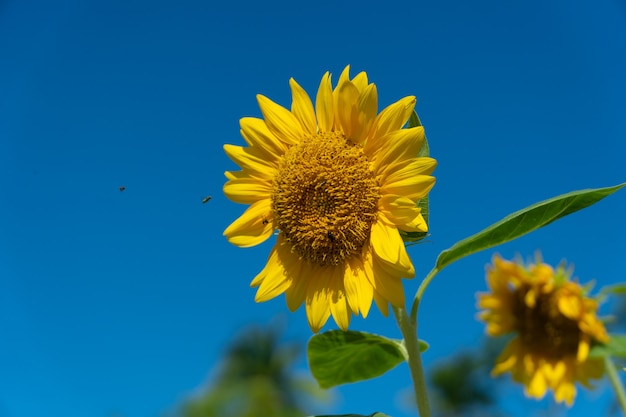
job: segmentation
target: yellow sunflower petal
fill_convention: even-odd
[[[240,171],[226,171],[224,174],[227,179],[230,180],[249,178],[250,178],[250,176],[248,172]]]
[[[330,283],[330,289],[328,297],[330,304],[331,313],[335,321],[340,328],[345,331],[348,329],[351,317],[351,311],[349,307],[343,280],[344,270],[344,266],[336,266],[332,268]]]
[[[408,232],[428,232],[428,226],[424,218],[421,213],[414,218],[411,222],[398,226],[399,229]]]
[[[509,300],[504,300],[500,297],[498,297],[487,295],[483,295],[479,298],[478,307],[484,309],[489,309],[493,310],[495,309],[499,309],[506,305]]]
[[[375,291],[379,293],[383,297],[388,300],[391,304],[397,307],[405,307],[405,301],[404,291],[400,276],[397,275],[395,271],[389,269],[388,265],[374,257],[373,262],[373,274],[371,283]]]
[[[383,316],[387,317],[389,314],[388,308],[389,304],[388,300],[379,293],[378,291],[374,290],[373,295],[374,301],[379,309],[383,315]]]
[[[305,299],[307,294],[308,282],[304,277],[310,276],[310,274],[302,271],[308,269],[309,267],[308,263],[298,262],[294,267],[292,285],[285,291],[287,305],[290,311],[296,311],[301,306]]]
[[[271,196],[272,186],[271,182],[261,180],[253,178],[243,178],[241,179],[234,179],[225,183],[223,190],[224,194],[231,200],[238,203],[247,204],[251,204],[257,201],[267,199],[269,200]]]
[[[223,147],[227,156],[242,168],[255,173],[261,177],[271,178],[277,173],[278,161],[274,160],[269,160],[262,157],[257,150],[240,146],[225,144]]]
[[[315,334],[324,326],[331,313],[330,311],[329,288],[329,274],[322,271],[322,267],[314,267],[307,271],[310,275],[302,277],[309,282],[305,302],[306,308],[306,312],[310,327]]]
[[[580,363],[584,362],[588,357],[590,349],[590,342],[587,337],[581,337],[581,340],[579,341],[576,359]]]
[[[368,79],[367,74],[363,71],[358,74],[352,79],[352,83],[358,88],[359,92],[363,92],[368,86],[373,84],[368,84]]]
[[[582,300],[580,296],[572,295],[566,295],[558,298],[558,307],[560,312],[565,316],[571,319],[575,319],[579,318],[582,314],[583,307],[582,304]]]
[[[363,254],[363,260],[364,272],[369,282],[372,287],[373,292],[372,293],[374,301],[378,308],[385,317],[388,316],[388,306],[389,302],[376,288],[377,282],[375,276],[375,271],[373,263],[373,256],[368,250],[364,249]]]
[[[337,131],[341,131],[341,124],[338,113],[339,103],[338,104],[340,92],[344,83],[350,82],[349,73],[350,66],[348,64],[344,69],[340,75],[336,86],[333,90],[332,94],[333,98],[333,104],[335,112],[333,129]]]
[[[340,75],[336,86],[334,90],[333,89],[333,94],[335,102],[337,101],[338,97],[338,93],[343,83],[351,81],[350,80],[349,75],[350,65],[347,65],[342,71]]]
[[[573,404],[576,393],[576,388],[573,382],[564,381],[559,384],[555,391],[555,399],[558,403],[565,402],[570,408]]]
[[[256,147],[260,149],[268,156],[272,159],[278,160],[286,152],[287,148],[285,144],[274,136],[269,130],[265,122],[261,119],[250,117],[245,117],[240,119],[241,135],[251,147]]]
[[[547,383],[544,375],[540,372],[535,372],[533,375],[529,384],[526,388],[527,395],[535,398],[540,399],[544,397],[547,390]]]
[[[373,154],[375,150],[381,147],[383,137],[392,132],[399,130],[405,125],[413,111],[416,101],[415,96],[408,96],[392,104],[381,111],[374,121],[370,135],[365,147],[366,154]]]
[[[292,113],[300,123],[304,132],[314,136],[317,132],[317,127],[315,113],[311,99],[304,89],[292,78],[289,80],[292,93]]]
[[[552,362],[548,361],[544,364],[543,368],[543,372],[547,379],[549,384],[552,386],[558,385],[564,376],[566,372],[566,364],[562,361],[558,360]]]
[[[273,231],[272,221],[266,221],[272,218],[271,207],[271,200],[265,199],[254,203],[236,220],[224,231],[224,235],[230,243],[240,247],[248,247],[257,245],[265,241],[272,235]]]
[[[316,112],[318,125],[320,132],[329,132],[332,130],[334,122],[334,107],[330,73],[326,72],[322,78],[316,97]]]
[[[363,317],[367,317],[370,309],[373,297],[373,288],[367,277],[362,259],[356,258],[351,258],[346,264],[346,270],[344,276],[344,284],[351,308],[356,314],[360,311]]]
[[[268,128],[277,138],[290,145],[299,143],[304,138],[304,132],[297,118],[288,110],[264,96],[259,94],[257,98],[258,103]]]
[[[371,231],[371,244],[374,251],[380,258],[392,264],[397,262],[399,258],[399,246],[402,241],[397,232],[383,222],[381,221],[375,221],[372,226]]]
[[[387,170],[394,166],[395,163],[400,162],[407,159],[414,158],[417,154],[423,143],[424,137],[424,128],[420,126],[415,128],[404,129],[390,133],[381,139],[386,145],[380,151],[373,156],[374,171],[380,175],[385,175]]]
[[[417,220],[417,218],[421,216],[421,210],[413,200],[399,195],[386,194],[380,198],[378,203],[379,209],[390,221],[404,231],[406,229],[401,226],[410,225]]]
[[[492,375],[496,376],[509,371],[518,363],[519,359],[519,339],[516,338],[507,344],[503,351],[496,360],[496,364],[492,371]]]
[[[359,98],[359,90],[349,81],[344,81],[337,89],[337,96],[335,112],[336,117],[335,121],[339,120],[339,130],[342,131],[347,138],[353,140],[353,129],[355,126],[358,130],[358,113],[357,102]]]
[[[288,277],[285,269],[283,260],[280,259],[278,255],[278,251],[273,250],[264,269],[260,275],[263,274],[261,279],[255,279],[252,283],[260,282],[260,284],[255,297],[255,302],[264,302],[269,300],[278,296],[287,290],[291,284],[291,279]]]
[[[344,279],[344,286],[346,293],[346,297],[350,308],[355,314],[359,314],[359,273],[358,269],[353,269],[351,265],[355,261],[351,259],[345,263],[344,268],[345,266],[343,281]],[[364,275],[363,277],[367,282],[367,279]]]
[[[267,274],[267,272],[271,270],[272,266],[276,263],[277,259],[277,246],[274,246],[271,251],[268,257],[268,261],[264,267],[261,272],[259,272],[251,282],[250,285],[251,288],[258,287],[263,282]]]
[[[427,175],[419,175],[401,181],[397,181],[392,183],[385,183],[381,186],[380,193],[384,195],[387,194],[400,195],[412,200],[417,200],[426,196],[430,191],[434,185],[436,180],[435,177]]]
[[[404,181],[415,177],[419,175],[431,175],[438,163],[435,159],[428,157],[418,157],[404,160],[392,166],[385,170],[386,175],[381,178],[384,183],[394,183]]]
[[[384,263],[383,267],[389,271],[393,271],[400,276],[411,278],[414,274],[413,266],[407,253],[403,242],[398,231],[395,227],[391,226],[389,221],[385,218],[383,213],[380,213],[378,220],[373,223],[371,231],[371,244],[376,258],[380,259]]]
[[[357,117],[352,119],[352,140],[356,143],[364,143],[375,119],[378,107],[378,96],[376,87],[374,84],[370,84],[361,91],[357,104]]]

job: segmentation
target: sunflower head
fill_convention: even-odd
[[[406,97],[388,106],[379,113],[377,89],[363,71],[351,79],[347,66],[333,89],[329,72],[322,77],[314,102],[294,79],[289,81],[293,99],[290,109],[283,107],[261,95],[256,96],[264,119],[247,117],[240,120],[241,133],[248,146],[224,145],[225,152],[242,170],[226,172],[225,195],[233,201],[250,205],[245,212],[226,229],[224,234],[231,243],[243,247],[257,245],[277,232],[277,241],[264,268],[250,284],[257,288],[256,301],[265,301],[285,293],[288,307],[293,311],[304,303],[310,327],[317,333],[331,315],[341,329],[347,329],[352,313],[367,316],[373,299],[385,315],[389,303],[399,307],[405,305],[401,278],[413,278],[414,269],[405,249],[400,232],[427,232],[427,225],[417,203],[428,194],[435,181],[431,175],[436,165],[434,158],[417,156],[424,141],[424,127],[403,128],[415,108],[415,96]]]
[[[486,331],[491,337],[512,333],[516,335],[500,356],[493,371],[494,376],[510,371],[514,380],[523,384],[527,395],[536,398],[542,398],[548,389],[553,389],[556,401],[572,404],[576,393],[575,382],[588,386],[589,379],[601,377],[604,370],[602,360],[590,358],[588,354],[592,343],[607,343],[608,335],[604,326],[597,316],[598,305],[596,301],[588,297],[579,283],[570,280],[571,271],[561,266],[555,270],[538,259],[536,263],[525,266],[516,262],[506,261],[495,255],[492,265],[487,270],[487,281],[492,292],[478,295],[478,307],[484,310],[478,315],[487,325]]]

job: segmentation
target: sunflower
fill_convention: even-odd
[[[518,334],[509,343],[496,361],[492,374],[497,375],[510,372],[514,380],[524,385],[526,396],[542,399],[548,389],[552,389],[556,401],[572,406],[576,391],[576,381],[589,388],[589,379],[602,377],[604,371],[603,360],[589,357],[590,346],[594,343],[607,343],[609,337],[603,324],[596,315],[598,308],[598,302],[586,296],[586,291],[576,282],[570,280],[571,272],[561,266],[555,270],[538,259],[536,263],[526,266],[494,256],[493,265],[487,270],[487,281],[492,293],[478,294],[478,306],[485,310],[478,315],[487,325],[486,330],[489,335],[498,336],[510,333]]]
[[[427,232],[427,226],[417,202],[428,194],[436,180],[431,176],[437,161],[428,157],[416,157],[424,141],[424,127],[403,128],[415,108],[415,97],[408,96],[387,107],[378,114],[378,97],[376,87],[363,71],[351,79],[347,66],[333,89],[328,71],[321,79],[314,106],[306,91],[291,78],[292,103],[290,111],[259,94],[257,98],[264,119],[245,117],[240,120],[241,134],[249,146],[224,145],[225,153],[241,167],[240,171],[226,172],[225,195],[235,202],[251,206],[223,232],[229,242],[241,247],[249,247],[262,243],[276,232],[278,238],[265,267],[251,282],[251,287],[258,287],[255,300],[262,303],[285,292],[287,307],[293,312],[304,303],[309,324],[314,333],[323,328],[331,313],[340,329],[347,330],[352,314],[367,316],[373,299],[383,314],[388,315],[388,303],[403,308],[405,301],[401,278],[413,278],[414,268],[405,248],[400,232]]]

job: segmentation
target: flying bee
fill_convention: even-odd
[[[123,192],[126,188],[127,187],[121,186],[119,188],[120,193],[121,192]]]
[[[208,197],[203,198],[202,203],[205,204],[211,200],[213,198],[210,196],[206,196]]]

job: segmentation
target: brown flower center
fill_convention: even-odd
[[[361,146],[356,145],[339,133],[331,132],[305,138],[302,142],[288,150],[273,184],[272,207],[277,226],[294,252],[306,261],[322,266],[340,264],[348,258],[360,253],[370,234],[371,226],[376,217],[379,185]]]
[[[531,351],[545,357],[557,359],[569,355],[576,355],[581,334],[577,321],[568,318],[559,311],[555,293],[543,294],[538,295],[534,308],[528,307],[524,301],[529,288],[519,288],[515,294],[516,298],[514,302],[513,313],[517,320],[517,328],[522,344]]]

